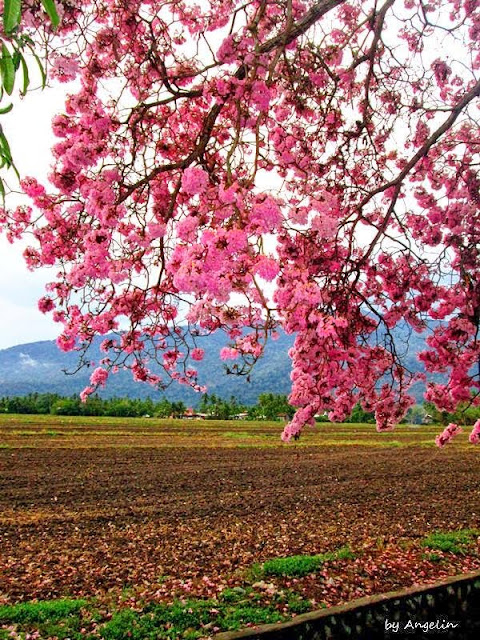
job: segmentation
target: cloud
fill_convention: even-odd
[[[37,367],[41,365],[41,363],[33,358],[27,354],[26,354],[22,352],[20,354],[20,366],[25,367],[33,367],[33,368]]]

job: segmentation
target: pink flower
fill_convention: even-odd
[[[443,86],[448,80],[448,78],[452,72],[451,68],[443,61],[438,59],[432,63],[431,67],[434,72],[436,80],[439,86]]]
[[[36,197],[45,195],[45,188],[41,185],[38,182],[35,178],[27,177],[20,182],[22,188],[26,195],[32,198],[36,198]]]
[[[56,56],[52,64],[51,74],[63,83],[71,81],[75,79],[79,70],[79,62],[70,56],[64,56],[60,55]]]
[[[235,189],[233,185],[226,189],[222,186],[220,186],[219,191],[219,198],[222,203],[227,204],[231,204],[235,202]]]
[[[92,387],[86,387],[80,394],[80,398],[83,403],[85,403],[87,400],[89,395],[90,395],[94,392],[94,388]]]
[[[436,444],[441,448],[445,446],[449,442],[453,439],[453,437],[462,432],[463,430],[461,427],[451,422],[444,430],[441,434],[436,437],[435,440]]]
[[[177,236],[182,240],[188,242],[193,242],[196,236],[197,231],[198,227],[198,218],[193,216],[188,216],[182,220],[178,223],[176,228]]]
[[[73,350],[75,346],[75,337],[65,334],[61,334],[57,339],[57,344],[61,350],[67,352]]]
[[[328,215],[322,214],[320,214],[314,217],[312,221],[312,228],[318,231],[321,238],[326,239],[332,238],[335,234],[338,226],[338,221],[334,218]]]
[[[46,313],[54,308],[54,304],[51,298],[50,298],[46,296],[41,298],[38,302],[38,306],[39,310],[43,313]]]
[[[190,195],[200,194],[204,192],[208,185],[208,175],[201,167],[188,167],[184,172],[182,178],[182,187],[184,191]]]
[[[258,231],[261,233],[273,232],[281,221],[281,214],[280,209],[276,202],[268,196],[263,202],[255,204],[252,210],[251,222],[258,227]]]
[[[238,357],[239,353],[237,349],[228,347],[225,347],[221,349],[220,354],[220,358],[223,360],[235,359]]]
[[[132,368],[132,375],[134,380],[136,381],[143,382],[148,381],[149,377],[148,372],[141,364],[137,363],[134,364]]]
[[[191,353],[191,358],[196,361],[200,361],[203,360],[204,356],[204,350],[200,348],[194,348]]]
[[[217,58],[219,62],[225,63],[229,63],[235,61],[235,43],[232,35],[228,35],[223,41],[220,47],[217,52]]]
[[[257,81],[253,83],[251,95],[252,100],[259,110],[260,111],[267,111],[269,107],[272,96],[271,90],[269,89],[263,81]]]
[[[104,368],[98,367],[91,373],[90,380],[91,384],[96,386],[98,385],[105,386],[106,381],[108,377],[108,373]]]
[[[274,259],[265,256],[261,256],[257,264],[256,270],[259,275],[264,279],[268,281],[273,281],[278,274],[279,268],[277,263]]]
[[[472,444],[479,444],[480,442],[480,419],[475,422],[472,431],[469,436],[469,442]]]
[[[151,238],[154,239],[164,236],[166,232],[166,224],[162,223],[151,223],[148,228],[148,232]]]

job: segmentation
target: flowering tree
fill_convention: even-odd
[[[299,408],[283,434],[287,440],[326,410],[333,421],[345,419],[357,402],[376,415],[378,430],[392,429],[413,402],[407,390],[418,379],[404,366],[405,347],[396,343],[391,330],[398,325],[429,333],[427,350],[420,354],[427,376],[439,372],[449,375],[446,384],[428,382],[426,398],[449,412],[460,402],[480,402],[480,270],[479,77],[480,5],[476,0],[203,0],[86,0],[79,6],[71,0],[56,3],[62,20],[55,38],[48,39],[51,74],[63,82],[78,77],[80,86],[66,101],[64,112],[54,117],[54,161],[48,189],[30,177],[21,183],[32,204],[1,214],[10,239],[33,233],[32,246],[24,253],[30,269],[52,265],[55,275],[39,308],[64,326],[58,342],[61,349],[85,351],[96,335],[115,333],[103,342],[104,359],[95,366],[86,397],[120,367],[130,368],[135,378],[161,386],[172,379],[202,389],[192,363],[202,359],[201,335],[223,329],[231,342],[220,354],[232,372],[247,374],[278,326],[294,335],[291,403]],[[35,14],[31,14],[26,30],[35,28]],[[151,362],[159,362],[164,372],[160,377]]]

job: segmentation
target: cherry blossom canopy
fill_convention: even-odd
[[[343,420],[357,403],[375,412],[378,430],[393,428],[413,402],[408,389],[418,378],[405,365],[405,344],[395,341],[393,328],[428,333],[427,350],[420,354],[427,382],[426,398],[448,412],[461,403],[479,402],[480,234],[479,112],[480,78],[480,4],[475,0],[254,0],[169,0],[64,0],[58,4],[61,24],[53,38],[36,3],[24,8],[23,29],[46,42],[51,77],[80,82],[52,123],[57,140],[49,185],[42,185],[32,176],[21,183],[33,204],[2,213],[1,221],[11,239],[34,233],[25,257],[31,269],[53,265],[55,275],[39,308],[64,326],[57,344],[64,350],[86,349],[96,335],[110,334],[103,344],[104,359],[95,365],[86,397],[120,367],[130,368],[135,378],[161,387],[173,379],[200,390],[209,380],[199,380],[193,364],[203,358],[201,335],[223,329],[231,342],[220,354],[232,372],[247,374],[278,326],[293,334],[291,403],[299,408],[283,434],[287,440],[326,410],[332,420]],[[431,380],[436,372],[447,376],[442,384]]]

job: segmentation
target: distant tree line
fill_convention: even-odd
[[[151,398],[142,399],[130,398],[102,398],[97,395],[89,397],[86,402],[82,402],[77,394],[67,397],[49,393],[33,393],[25,396],[5,397],[0,399],[0,412],[24,414],[46,414],[76,416],[97,416],[140,417],[145,415],[162,417],[181,416],[186,412],[186,405],[182,402],[171,402],[164,398],[155,403]]]
[[[142,399],[124,397],[102,398],[97,395],[90,396],[86,402],[82,402],[77,394],[67,397],[51,393],[32,393],[25,396],[4,397],[0,399],[0,413],[45,414],[75,416],[139,417],[144,416],[161,417],[181,417],[188,414],[189,410],[184,402],[173,401],[163,398],[156,402],[150,398]],[[294,410],[289,404],[285,395],[266,393],[259,396],[257,406],[247,406],[240,403],[235,396],[225,399],[213,394],[204,394],[201,398],[198,407],[193,413],[203,414],[204,418],[226,420],[241,417],[248,419],[266,419],[271,420],[293,416]]]
[[[227,400],[213,394],[207,394],[203,395],[198,408],[199,412],[204,414],[208,418],[213,418],[226,420],[230,419],[234,419],[241,416],[247,419],[256,420],[274,420],[280,418],[284,419],[293,417],[295,410],[289,403],[286,395],[270,393],[263,393],[258,396],[258,400],[256,405],[252,406],[242,405],[233,395]]]
[[[474,406],[469,403],[461,403],[455,412],[451,413],[444,411],[440,411],[431,403],[425,403],[420,409],[432,418],[432,422],[444,425],[451,423],[469,425],[473,424],[476,420],[480,419],[480,406]],[[419,410],[419,407],[413,407],[412,410]]]
[[[102,398],[98,395],[90,396],[86,402],[82,402],[77,394],[67,397],[51,393],[33,393],[28,395],[0,398],[0,413],[35,414],[46,414],[72,416],[92,416],[137,417],[147,416],[163,418],[170,417],[180,418],[191,412],[202,415],[206,419],[228,420],[241,418],[253,420],[263,420],[290,419],[296,410],[289,403],[286,395],[271,393],[260,394],[256,405],[250,406],[243,404],[233,395],[228,399],[212,394],[203,394],[197,408],[192,411],[181,401],[173,401],[163,398],[156,402],[150,398],[142,399],[124,397]],[[473,424],[480,416],[480,407],[463,405],[454,413],[440,412],[430,403],[411,407],[404,420],[405,423],[422,424],[428,422],[443,424],[454,422],[458,424]],[[355,423],[375,423],[374,414],[367,412],[358,404],[354,408],[350,417],[346,422]],[[330,422],[327,415],[317,416],[317,422]]]
[[[425,403],[421,405],[417,404],[411,407],[402,421],[405,424],[427,424],[431,423],[445,425],[452,422],[461,425],[473,424],[476,420],[480,418],[480,407],[475,407],[465,403],[459,406],[457,410],[453,413],[438,410],[432,403]],[[349,423],[375,423],[375,417],[373,413],[365,411],[358,403],[354,408],[349,418],[344,422]],[[329,422],[328,415],[317,417],[317,421],[324,422]]]

